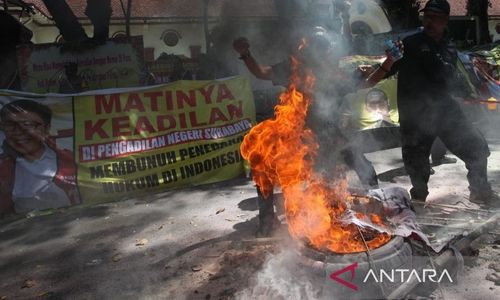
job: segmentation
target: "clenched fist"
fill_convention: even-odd
[[[249,41],[244,37],[239,37],[233,41],[233,48],[241,55],[243,55],[248,54],[250,46]]]

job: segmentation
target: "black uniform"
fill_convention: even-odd
[[[452,95],[464,96],[463,86],[465,86],[456,68],[457,58],[457,51],[454,45],[446,38],[438,43],[424,33],[420,32],[407,38],[403,41],[405,50],[403,58],[395,63],[391,71],[387,76],[399,71],[398,84],[398,103],[402,140],[402,153],[405,167],[410,177],[413,187],[410,192],[413,199],[425,200],[428,194],[428,182],[430,174],[429,155],[434,140],[439,137],[450,151],[464,161],[468,170],[468,177],[470,193],[491,193],[491,188],[487,180],[487,158],[490,154],[487,143],[482,135],[465,116],[457,101],[452,99]]]

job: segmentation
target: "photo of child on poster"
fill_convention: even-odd
[[[76,184],[76,169],[72,150],[58,148],[54,139],[50,135],[53,113],[52,109],[42,103],[30,100],[17,100],[0,105],[0,143],[1,147],[0,156],[0,215],[5,215],[11,213],[21,213],[63,207],[80,203],[80,199]]]

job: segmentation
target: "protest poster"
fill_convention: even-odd
[[[380,82],[372,88],[359,89],[354,93],[346,95],[343,103],[342,114],[346,121],[344,122],[345,126],[352,127],[353,130],[364,130],[385,127],[399,126],[399,116],[397,106],[397,81],[394,77]]]
[[[0,91],[1,132],[0,137],[0,215],[10,210],[19,213],[67,206],[75,204],[90,204],[152,194],[179,187],[211,183],[230,179],[244,173],[243,161],[239,152],[240,143],[255,121],[255,110],[249,80],[245,77],[233,77],[214,81],[179,81],[164,85],[145,88],[101,90],[69,96],[53,94],[45,95]]]
[[[77,52],[61,51],[61,44],[49,44],[23,45],[18,50],[18,61],[20,78],[23,91],[39,93],[68,93],[108,88],[139,86],[140,82],[144,56],[143,40],[141,36],[128,38],[118,38],[109,40],[104,45]],[[68,81],[78,81],[78,87],[74,87],[76,91],[67,91],[64,87]],[[77,68],[74,75],[77,79],[69,78],[66,70],[71,64]]]

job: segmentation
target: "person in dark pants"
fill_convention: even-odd
[[[438,166],[444,164],[452,164],[457,162],[457,159],[450,157],[446,155],[448,149],[446,147],[442,141],[438,138],[436,138],[431,148],[431,165],[434,166]]]
[[[321,28],[316,28],[314,32],[307,37],[307,45],[295,52],[293,56],[299,59],[302,69],[309,68],[315,73],[316,80],[314,100],[309,108],[306,123],[309,128],[315,133],[319,144],[318,155],[316,161],[316,171],[328,176],[341,162],[354,169],[363,185],[372,188],[378,187],[377,175],[373,166],[360,150],[348,145],[350,140],[341,133],[339,128],[340,114],[340,106],[344,96],[364,83],[356,83],[338,70],[337,61],[328,59],[333,51],[330,40],[325,37],[326,32]],[[233,42],[234,48],[240,55],[250,72],[259,79],[270,80],[276,85],[288,86],[291,71],[291,62],[287,60],[272,66],[261,66],[251,54],[248,39],[240,38]],[[275,223],[273,201],[273,194],[268,199],[264,199],[260,189],[272,190],[272,188],[257,187],[258,191],[259,213],[259,219],[260,223],[257,235],[266,236],[270,234]],[[368,85],[373,85],[367,78],[364,82]]]
[[[85,11],[85,13],[91,21],[94,29],[92,39],[89,39],[85,31],[70,7],[64,0],[43,0],[43,2],[54,19],[56,25],[65,41],[71,43],[75,43],[81,47],[87,47],[100,45],[105,43],[109,36],[109,28],[110,18],[112,14],[111,0],[87,0],[87,5]]]
[[[464,97],[456,93],[463,90],[456,64],[458,59],[456,47],[449,40],[446,33],[450,9],[449,3],[445,0],[429,0],[423,9],[423,31],[408,37],[403,41],[404,47],[403,58],[395,62],[389,57],[375,73],[374,77],[389,76],[399,71],[398,86],[398,106],[401,126],[402,146],[402,153],[405,167],[411,179],[412,187],[410,191],[412,199],[425,201],[428,195],[428,183],[430,172],[429,157],[432,145],[436,138],[440,138],[446,147],[467,164],[470,195],[469,201],[482,205],[498,206],[500,202],[499,196],[492,190],[487,178],[487,159],[490,153],[486,140],[467,118],[455,98]]]

